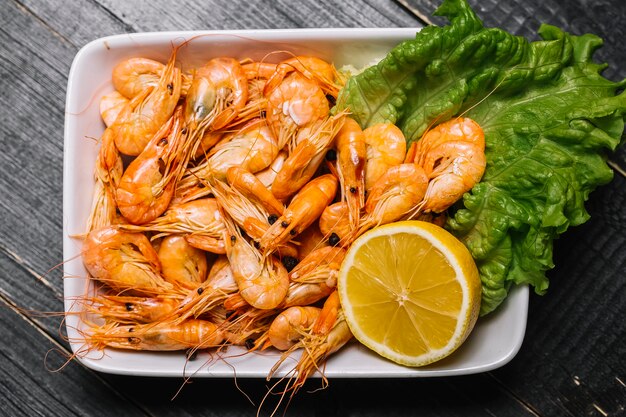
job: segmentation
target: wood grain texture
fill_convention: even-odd
[[[267,388],[266,381],[238,379],[237,384],[254,401],[252,405],[231,380],[194,380],[172,401],[182,382],[178,379],[138,378],[98,374],[73,361],[59,373],[50,373],[43,365],[43,357],[51,347],[68,348],[58,332],[59,318],[25,314],[14,307],[42,311],[62,311],[62,270],[47,271],[61,262],[63,122],[67,76],[74,55],[85,44],[104,35],[142,31],[317,27],[419,27],[422,21],[409,11],[418,10],[424,20],[439,3],[428,0],[378,1],[193,1],[59,0],[6,0],[0,3],[0,85],[3,105],[0,109],[0,205],[4,217],[0,231],[0,335],[0,414],[15,416],[106,416],[230,416],[253,415]],[[617,416],[624,413],[626,372],[623,359],[626,352],[624,331],[626,263],[626,179],[620,177],[592,194],[588,205],[592,218],[587,224],[571,230],[555,245],[556,270],[550,272],[551,287],[546,297],[532,296],[526,337],[520,353],[507,366],[488,373],[457,378],[407,379],[334,379],[328,389],[310,394],[304,391],[290,404],[286,416],[374,416],[378,415],[463,416]],[[502,26],[518,34],[533,35],[540,21],[555,24],[576,33],[594,32],[605,38],[605,46],[596,56],[612,65],[605,74],[616,79],[626,77],[626,54],[620,43],[624,36],[625,3],[618,0],[578,0],[570,2],[523,0],[470,1],[488,25]],[[48,363],[53,367],[62,364],[62,357],[53,355]],[[616,156],[618,162],[626,167],[624,148]],[[311,380],[306,389],[316,389],[320,380]]]
[[[70,362],[62,371],[55,371],[67,361],[64,349],[53,341],[35,325],[11,308],[4,299],[0,298],[0,376],[2,387],[0,391],[0,416],[107,416],[113,415],[136,416],[148,415],[135,405],[130,398],[125,398],[107,384],[98,376],[75,361]],[[39,347],[50,351],[47,357],[43,356]]]

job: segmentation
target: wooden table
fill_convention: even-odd
[[[421,0],[377,1],[254,1],[76,0],[4,0],[0,3],[1,125],[0,180],[3,222],[0,231],[0,415],[13,416],[226,416],[255,415],[256,409],[242,392],[257,404],[267,389],[265,381],[252,379],[227,380],[207,379],[194,380],[173,400],[182,380],[114,376],[90,371],[73,360],[64,366],[69,350],[61,332],[62,316],[51,313],[63,311],[62,194],[64,106],[68,72],[75,53],[88,42],[104,35],[147,31],[311,27],[423,27],[439,1]],[[550,289],[546,296],[531,295],[526,336],[519,354],[507,365],[491,372],[463,377],[414,379],[332,379],[327,390],[310,394],[303,392],[291,402],[287,416],[371,416],[375,415],[466,416],[624,416],[626,404],[626,335],[624,321],[626,306],[626,152],[623,148],[612,158],[616,171],[614,181],[593,193],[587,205],[592,217],[585,225],[569,230],[555,246],[556,268],[549,273]],[[596,57],[611,64],[605,75],[614,80],[626,78],[626,3],[622,0],[472,0],[472,5],[489,26],[499,25],[512,32],[533,38],[540,21],[554,24],[576,34],[592,32],[605,38],[605,46]]]

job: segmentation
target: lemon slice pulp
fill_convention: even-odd
[[[361,236],[350,247],[341,267],[338,282],[339,295],[348,325],[356,338],[363,344],[379,354],[400,364],[411,366],[422,366],[446,357],[459,347],[471,332],[477,319],[480,307],[481,287],[479,275],[474,261],[466,247],[445,229],[427,222],[417,221],[403,221],[374,228]]]

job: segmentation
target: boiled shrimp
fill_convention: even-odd
[[[315,178],[306,184],[292,199],[290,203],[281,216],[273,223],[260,240],[260,244],[266,253],[271,253],[279,246],[285,243],[304,230],[319,218],[324,209],[334,199],[337,189],[337,180],[332,174],[327,174]]]
[[[181,204],[171,205],[163,215],[152,221],[141,225],[121,225],[125,230],[148,232],[155,232],[154,239],[172,234],[183,234],[190,245],[211,252],[219,254],[224,254],[223,233],[225,229],[222,217],[217,203],[214,198],[204,198]]]
[[[208,271],[208,264],[207,257],[205,252],[190,245],[183,235],[170,235],[163,238],[160,243],[157,253],[161,266],[161,274],[166,281],[178,284],[185,287],[195,288],[206,279]]]
[[[87,311],[98,314],[106,320],[123,324],[156,322],[166,317],[174,311],[180,301],[181,298],[172,296],[139,297],[135,296],[119,296],[102,294],[86,300]]]
[[[268,332],[268,338],[271,345],[280,350],[286,350],[293,346],[302,336],[304,332],[309,331],[319,316],[321,309],[317,307],[307,306],[293,306],[282,311],[272,322]]]
[[[227,170],[235,165],[254,173],[266,168],[272,163],[278,154],[279,148],[275,137],[263,120],[258,119],[251,122],[238,131],[224,137],[208,154],[206,170],[207,175],[199,170],[195,174],[202,178],[210,178],[225,179]]]
[[[112,80],[114,88],[122,95],[128,99],[132,99],[144,90],[148,88],[156,87],[165,68],[163,63],[151,59],[140,57],[133,57],[121,62],[114,67],[112,73]]]
[[[299,340],[283,353],[281,357],[269,372],[268,380],[289,356],[293,352],[298,349],[302,349],[302,354],[293,370],[293,377],[284,391],[292,391],[293,396],[303,385],[307,378],[318,370],[322,376],[323,383],[327,384],[322,367],[328,357],[340,349],[352,338],[352,334],[347,324],[339,303],[339,299],[335,291],[326,300],[315,322],[308,331],[301,332]]]
[[[348,209],[348,216],[349,222],[352,228],[358,228],[361,208],[364,206],[365,198],[365,179],[366,147],[365,136],[358,123],[351,118],[347,117],[344,122],[336,137],[335,144],[337,151],[337,168],[342,191],[342,200],[346,201]]]
[[[240,130],[224,135],[218,144],[211,149],[205,160],[189,170],[179,183],[176,192],[179,200],[186,201],[204,195],[210,192],[204,188],[214,180],[225,180],[228,169],[234,166],[239,166],[251,172],[259,171],[269,166],[276,157],[278,153],[276,142],[270,130],[260,119],[250,123]]]
[[[191,319],[179,324],[172,324],[167,322],[130,325],[107,324],[90,328],[85,334],[85,341],[90,348],[102,349],[108,347],[137,350],[162,351],[172,351],[188,349],[205,349],[220,346],[224,338],[223,332],[218,326],[207,320]]]
[[[385,173],[373,186],[366,201],[365,209],[366,213],[357,234],[358,235],[372,227],[393,222],[408,214],[418,212],[428,186],[428,179],[425,172],[418,164],[406,163],[390,167]]]
[[[196,318],[211,311],[226,301],[229,297],[238,291],[238,287],[231,267],[228,258],[224,255],[219,255],[211,267],[206,280],[196,288],[190,291],[179,303],[174,311],[166,317],[169,320],[173,323],[180,323],[189,318]]]
[[[264,185],[258,177],[246,169],[239,166],[235,166],[228,169],[226,177],[229,184],[243,194],[245,197],[259,205],[263,206],[270,215],[281,216],[285,208],[283,204],[275,198],[268,188]]]
[[[156,252],[145,235],[138,233],[126,232],[121,230],[116,226],[110,226],[90,232],[84,241],[81,253],[84,265],[91,276],[117,291],[131,294],[150,295],[174,291],[174,286],[164,280],[160,275],[161,265]]]
[[[288,74],[295,71],[319,85],[323,89],[324,93],[336,98],[341,87],[335,80],[338,78],[337,71],[333,65],[319,58],[311,56],[297,56],[285,60],[275,66],[273,73],[269,76],[264,89],[264,94],[269,95],[275,89],[276,89]],[[264,68],[258,67],[257,70],[264,70],[265,75],[270,68]]]
[[[194,77],[186,98],[185,117],[188,128],[192,130],[193,136],[203,136],[207,129],[217,130],[226,126],[237,116],[239,111],[244,107],[248,99],[248,87],[245,73],[238,61],[233,58],[214,58],[196,70]]]
[[[340,267],[346,253],[343,248],[326,246],[315,250],[299,262],[296,266],[290,273],[290,287],[282,306],[285,307],[297,305],[307,305],[312,304],[330,295],[336,287]]]
[[[116,191],[116,202],[121,213],[130,223],[141,224],[149,222],[157,218],[167,209],[174,194],[175,188],[185,169],[189,154],[189,144],[182,133],[182,110],[180,106],[172,117],[154,136],[137,157],[129,164],[120,181]]]
[[[253,185],[251,189],[240,190],[247,187],[246,184],[236,182],[242,180],[238,178],[241,174],[246,175],[239,168],[235,168],[235,173],[231,172],[235,177],[230,179],[238,185],[236,187],[216,180],[211,187],[212,191],[223,210],[228,213],[231,219],[246,232],[249,237],[258,242],[267,231],[271,223],[277,219],[278,215],[272,213],[266,209],[268,204],[258,203],[263,196],[263,191],[264,187],[260,183]],[[286,244],[282,244],[275,250],[281,258],[285,256],[296,257],[298,252],[294,246]],[[274,201],[278,208],[285,209],[278,201]],[[254,181],[258,181],[254,175],[247,173]],[[273,196],[266,190],[267,194],[273,199]],[[260,194],[254,195],[255,191]]]
[[[380,123],[371,126],[363,130],[366,147],[365,189],[369,191],[380,177],[391,167],[403,163],[406,153],[406,141],[403,133],[398,127],[391,123]]]
[[[469,118],[456,118],[439,125],[427,132],[416,144],[414,162],[423,167],[430,181],[424,199],[423,210],[439,213],[445,210],[457,201],[481,179],[486,166],[484,133],[479,125]]]
[[[226,219],[225,223],[229,237],[225,238],[226,248],[226,253],[230,262],[234,277],[241,295],[251,306],[261,309],[273,309],[281,303],[287,292],[289,285],[289,278],[286,270],[279,260],[271,256],[264,256],[242,236],[238,229],[230,219]]]
[[[115,133],[115,144],[121,153],[133,156],[139,155],[154,135],[172,115],[180,97],[182,80],[180,70],[175,67],[176,50],[174,50],[156,85],[144,89],[132,98],[129,102],[120,112],[115,121],[110,127]]]
[[[318,84],[295,72],[287,76],[267,97],[266,118],[278,141],[279,150],[290,142],[294,141],[299,130],[310,126],[328,117],[330,109],[328,101],[323,91]]]
[[[349,236],[354,229],[349,221],[349,208],[346,201],[340,201],[326,207],[320,217],[319,222],[319,230],[328,241],[329,244],[334,246],[340,243],[345,237]]]
[[[275,197],[281,200],[286,200],[297,192],[314,176],[324,159],[328,150],[332,147],[333,141],[344,120],[344,114],[342,113],[335,116],[331,116],[324,121],[317,123],[317,127],[308,138],[301,141],[298,144],[290,153],[274,180],[271,190]]]

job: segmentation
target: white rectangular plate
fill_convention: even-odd
[[[105,130],[99,114],[99,98],[112,90],[111,71],[118,62],[131,57],[141,56],[166,62],[172,51],[172,46],[188,41],[178,54],[178,62],[185,68],[197,67],[213,57],[224,56],[259,59],[274,51],[289,51],[295,54],[314,55],[332,62],[338,67],[349,64],[358,68],[378,60],[402,40],[413,38],[417,30],[413,28],[388,29],[312,29],[149,33],[112,36],[93,41],[80,50],[76,56],[70,71],[67,94],[64,147],[64,243],[65,303],[67,330],[73,352],[83,352],[79,329],[82,325],[77,314],[79,307],[74,301],[85,294],[89,285],[86,272],[80,259],[81,239],[74,237],[84,233],[91,204],[94,185],[93,175],[98,146],[97,140]],[[351,343],[330,358],[325,369],[327,377],[416,377],[457,375],[483,372],[502,366],[512,359],[520,348],[525,333],[529,288],[522,286],[513,289],[506,301],[497,312],[480,319],[467,341],[448,358],[423,368],[410,368],[398,365],[378,356],[356,342]],[[265,377],[280,355],[276,352],[246,353],[243,348],[231,347],[219,353],[200,353],[194,361],[187,362],[183,352],[163,353],[108,350],[78,355],[79,360],[88,367],[103,372],[128,375],[222,377]],[[276,376],[284,375],[294,366],[297,356],[283,364]],[[274,61],[286,58],[284,54],[275,56]]]

